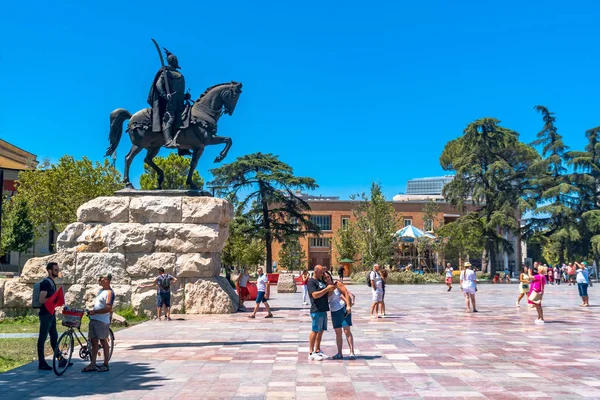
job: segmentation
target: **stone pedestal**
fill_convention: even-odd
[[[294,280],[294,274],[279,274],[277,285],[277,293],[296,293],[297,289],[297,286]]]
[[[219,277],[221,265],[220,254],[229,233],[228,227],[233,215],[233,209],[230,203],[222,199],[209,197],[192,197],[170,191],[161,196],[161,191],[154,191],[149,195],[142,195],[134,191],[130,193],[120,191],[117,196],[96,198],[81,206],[77,213],[77,221],[67,226],[57,239],[57,253],[44,257],[30,259],[23,268],[22,276],[18,279],[0,282],[1,306],[8,308],[30,307],[31,287],[46,275],[46,263],[56,261],[61,269],[62,280],[68,305],[90,307],[99,288],[96,277],[102,271],[110,271],[113,276],[112,286],[116,295],[116,306],[132,306],[136,312],[154,314],[156,305],[156,288],[141,288],[141,285],[153,282],[160,266],[179,280],[171,286],[172,293],[171,304],[173,313],[229,313],[237,311],[238,300],[234,290]]]

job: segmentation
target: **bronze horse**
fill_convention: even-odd
[[[231,138],[216,135],[217,123],[222,113],[233,115],[242,87],[242,83],[232,82],[212,86],[205,91],[192,106],[191,113],[180,130],[176,135],[176,141],[181,151],[187,149],[192,151],[192,155],[190,167],[186,182],[192,190],[199,190],[192,180],[192,176],[206,145],[226,144],[224,148],[213,162],[220,162],[225,158],[232,144]],[[139,111],[133,115],[122,107],[113,111],[110,115],[110,122],[109,145],[105,156],[114,156],[117,147],[121,139],[124,121],[130,120],[127,129],[133,146],[125,158],[124,183],[127,188],[134,188],[129,179],[129,172],[132,161],[143,149],[148,149],[144,161],[158,173],[158,189],[162,189],[164,173],[153,161],[160,149],[165,144],[162,132],[152,132],[151,115],[151,109],[147,108]]]

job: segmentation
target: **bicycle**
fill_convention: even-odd
[[[59,338],[53,353],[53,370],[56,375],[60,376],[65,373],[71,360],[74,349],[75,338],[80,346],[79,353],[79,357],[86,361],[90,359],[92,344],[80,330],[81,322],[85,310],[69,309],[65,308],[62,312],[62,325],[68,328]],[[109,327],[109,335],[107,338],[109,345],[109,352],[108,361],[112,356],[114,345],[114,332]],[[100,342],[96,360],[100,362],[104,362],[104,350]]]

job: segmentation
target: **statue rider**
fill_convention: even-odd
[[[184,110],[186,98],[190,95],[185,93],[185,78],[178,69],[180,69],[177,57],[166,49],[164,49],[167,56],[167,62],[168,66],[160,69],[155,76],[148,98],[148,103],[152,108],[152,132],[163,132],[166,148],[178,148],[173,137],[181,125],[182,121],[181,115]],[[164,81],[168,80],[168,84]]]

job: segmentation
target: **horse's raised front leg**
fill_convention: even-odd
[[[217,136],[213,136],[215,137],[212,137],[208,144],[209,145],[216,145],[225,143],[226,145],[224,149],[220,152],[219,156],[216,157],[214,161],[216,163],[220,162],[227,156],[228,152],[232,145],[232,139],[229,137]]]
[[[194,148],[193,150],[192,157],[190,163],[190,167],[187,178],[186,182],[190,189],[195,190],[199,190],[199,189],[192,180],[193,174],[197,166],[198,162],[198,161],[204,150],[204,146],[199,148]]]
[[[124,183],[126,188],[133,189],[135,189],[134,188],[130,181],[129,176],[130,167],[132,162],[136,155],[140,153],[143,148],[138,146],[134,144],[132,144],[132,146],[128,154],[126,155],[125,160],[124,178],[123,183]]]
[[[144,160],[146,164],[147,164],[156,171],[156,172],[158,176],[158,184],[157,189],[162,189],[162,185],[164,180],[164,172],[153,162],[153,158],[157,155],[160,150],[160,146],[156,147],[152,147],[147,150],[147,154]]]

